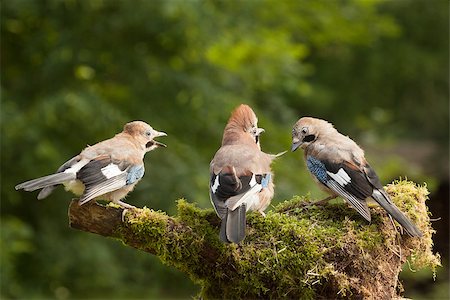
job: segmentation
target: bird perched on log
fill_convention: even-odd
[[[144,155],[158,147],[165,147],[167,146],[153,139],[167,134],[163,132],[159,132],[143,121],[133,121],[125,125],[122,132],[109,139],[87,147],[78,155],[72,158],[65,163],[53,174],[28,181],[17,185],[16,190],[22,189],[26,191],[33,191],[42,189],[38,195],[38,199],[46,198],[59,184],[63,184],[67,190],[79,196],[79,204],[81,205],[93,199],[110,201],[118,204],[126,208],[133,208],[135,207],[121,201],[135,186],[144,174]]]
[[[244,239],[246,223],[246,211],[258,211],[264,216],[264,211],[269,205],[274,193],[273,175],[271,169],[271,161],[279,155],[273,155],[262,152],[260,146],[260,134],[265,131],[257,126],[258,119],[252,109],[247,105],[242,104],[233,111],[224,130],[221,148],[216,153],[210,164],[210,198],[217,214],[221,220],[220,239],[224,242],[238,243]]]
[[[350,138],[339,133],[332,124],[324,120],[308,117],[303,117],[297,121],[292,130],[292,152],[299,148],[304,149],[304,156],[307,167],[320,187],[331,195],[320,202],[331,200],[340,195],[367,220],[371,222],[371,216],[366,200],[370,196],[393,217],[406,231],[409,235],[419,237],[423,235],[420,231],[395,205],[384,189],[376,173],[367,162],[364,156],[364,151]]]

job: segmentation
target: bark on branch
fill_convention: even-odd
[[[432,230],[425,202],[428,193],[425,187],[420,187],[410,182],[402,181],[388,186],[388,191],[401,209],[406,212],[424,233],[421,239],[399,234],[384,211],[379,208],[371,208],[373,221],[369,225],[343,203],[333,204],[323,207],[308,205],[305,198],[297,198],[280,204],[264,218],[258,214],[249,213],[246,239],[239,245],[221,243],[218,238],[219,222],[213,210],[202,210],[183,200],[178,201],[178,214],[173,217],[148,209],[133,209],[125,211],[121,207],[105,206],[95,203],[79,206],[76,201],[72,201],[69,208],[69,223],[72,228],[122,240],[127,245],[160,257],[165,264],[172,265],[189,275],[193,281],[202,286],[202,296],[209,298],[328,298],[372,298],[381,299],[394,298],[401,293],[401,287],[398,283],[398,275],[408,256],[412,253],[411,263],[417,267],[435,267],[439,265],[439,256],[432,253]]]

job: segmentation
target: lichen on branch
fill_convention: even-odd
[[[430,268],[434,271],[440,264],[439,254],[432,254],[432,237],[433,231],[425,202],[428,194],[427,188],[408,181],[398,181],[387,186],[387,190],[398,207],[405,212],[424,234],[423,238],[414,238],[399,234],[400,228],[394,224],[381,207],[371,207],[372,221],[370,225],[342,201],[324,206],[313,206],[306,197],[296,197],[277,206],[264,217],[256,213],[248,213],[246,239],[240,244],[223,244],[218,237],[220,222],[212,209],[201,209],[183,200],[178,201],[178,213],[174,217],[146,208],[126,211],[122,222],[123,208],[93,204],[86,207],[73,202],[69,209],[70,225],[74,228],[116,238],[133,247],[158,256],[165,264],[173,266],[190,276],[193,281],[201,285],[201,296],[207,298],[280,298],[284,297],[308,299],[361,297],[386,298],[396,297],[402,290],[397,278],[407,258],[414,268]]]

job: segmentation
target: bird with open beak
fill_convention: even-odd
[[[246,226],[246,211],[257,211],[264,215],[264,211],[268,206],[274,194],[273,174],[271,170],[271,163],[277,155],[268,154],[261,151],[260,142],[260,134],[265,131],[257,126],[258,120],[252,109],[247,105],[242,104],[233,111],[224,130],[221,147],[216,153],[210,164],[210,198],[217,214],[221,220],[220,239],[224,242],[238,243],[244,239]]]
[[[79,197],[79,204],[81,205],[93,199],[110,201],[118,204],[126,208],[133,208],[135,207],[121,201],[135,186],[144,175],[144,154],[159,147],[167,147],[154,139],[167,134],[163,132],[159,132],[143,121],[133,121],[125,125],[122,132],[118,133],[114,137],[85,148],[80,154],[72,158],[65,163],[53,174],[28,181],[17,185],[16,190],[22,189],[26,191],[33,191],[42,189],[38,195],[38,199],[46,198],[59,184],[63,184],[66,190],[70,191]]]
[[[331,123],[324,120],[308,117],[303,117],[297,121],[292,130],[292,152],[301,147],[304,151],[304,157],[308,169],[319,186],[331,196],[321,201],[327,201],[341,196],[367,220],[371,222],[371,215],[366,201],[369,197],[373,199],[382,207],[404,228],[409,235],[418,237],[422,236],[420,230],[398,209],[384,189],[376,173],[365,159],[364,152],[354,141],[338,132]]]

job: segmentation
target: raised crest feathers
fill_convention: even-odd
[[[254,125],[255,127],[258,120],[255,114],[249,105],[242,104],[236,108],[232,113],[229,119],[226,127],[225,130],[232,127],[233,128],[239,128],[244,130],[253,127]]]

